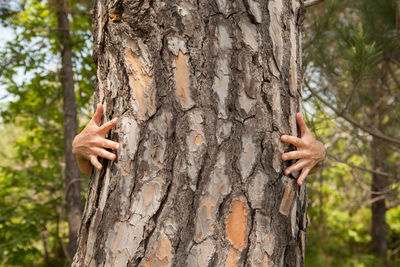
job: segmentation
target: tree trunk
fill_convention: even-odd
[[[77,240],[82,214],[80,190],[80,175],[77,163],[72,153],[72,142],[77,132],[77,117],[74,88],[74,83],[72,63],[72,51],[68,17],[67,0],[57,1],[57,13],[58,25],[60,33],[60,41],[62,61],[61,75],[61,79],[63,94],[63,107],[64,129],[64,148],[65,162],[64,185],[64,193],[65,197],[69,230],[69,235],[68,252],[72,257],[75,253],[77,248]]]
[[[371,242],[372,248],[372,252],[377,256],[384,261],[386,261],[387,248],[386,225],[386,212],[385,195],[383,192],[387,190],[388,182],[386,176],[381,175],[374,173],[372,176],[371,191],[372,189],[371,199],[378,199],[371,204],[372,219],[372,223],[371,232],[372,238]],[[377,138],[373,138],[372,145],[371,144],[372,151],[373,169],[377,171],[385,171],[382,165],[385,161],[385,155],[384,151],[383,142]]]
[[[104,122],[118,116],[119,122],[109,137],[120,142],[117,160],[113,162],[103,162],[104,170],[92,173],[87,201],[80,231],[78,250],[72,266],[304,266],[306,216],[306,186],[298,187],[294,179],[283,175],[284,164],[281,159],[282,151],[290,149],[279,141],[282,134],[298,134],[294,115],[300,108],[301,63],[300,24],[303,9],[299,0],[287,1],[149,1],[112,1],[100,0],[96,2],[94,19],[95,39],[94,57],[98,67],[98,82],[94,102],[103,103],[105,110]]]
[[[387,176],[376,174],[378,173],[372,173],[371,192],[372,190],[371,197],[374,201],[372,202],[371,209],[372,220],[371,227],[371,245],[372,251],[385,265],[387,258],[387,237],[386,214],[386,199],[389,182]],[[374,129],[378,129],[379,132],[385,132],[386,130],[384,122],[388,109],[386,105],[381,105],[386,102],[387,97],[377,90],[372,90],[373,94],[373,98],[376,102],[369,115],[370,121]],[[371,157],[373,169],[379,172],[388,172],[387,168],[388,156],[388,148],[385,142],[378,138],[372,136],[371,147]]]

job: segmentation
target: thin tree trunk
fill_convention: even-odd
[[[69,227],[69,236],[68,251],[72,257],[75,254],[77,246],[77,240],[82,213],[80,190],[80,175],[77,163],[72,153],[72,143],[73,139],[77,133],[77,115],[74,88],[74,83],[72,63],[72,50],[67,7],[67,0],[57,1],[57,12],[58,26],[60,30],[60,41],[62,61],[61,75],[61,79],[63,94],[63,107],[64,129],[64,147],[65,163],[64,183],[68,225]]]
[[[72,266],[304,266],[306,218],[306,186],[298,187],[293,177],[285,177],[282,172],[285,166],[281,159],[282,151],[290,149],[280,142],[281,134],[298,134],[294,115],[299,109],[301,74],[300,20],[303,8],[300,1],[252,1],[114,1],[98,0],[95,7],[94,28],[95,43],[94,57],[98,67],[98,81],[95,98],[97,103],[103,103],[105,110],[104,122],[118,116],[119,122],[109,137],[121,143],[116,162],[103,162],[105,169],[92,175],[80,232],[78,250]]]
[[[384,198],[377,201],[374,201],[371,206],[372,216],[372,226],[371,230],[372,240],[371,242],[372,246],[372,252],[377,256],[384,261],[386,261],[387,250],[386,223],[386,206]],[[374,137],[371,145],[372,151],[373,169],[377,171],[384,171],[382,165],[385,160],[385,156],[384,149],[382,141]],[[371,188],[372,192],[371,197],[373,199],[377,197],[382,196],[382,192],[386,191],[388,183],[387,181],[387,177],[380,175],[376,173],[373,173],[372,178]]]

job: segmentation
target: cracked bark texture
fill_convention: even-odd
[[[72,266],[304,266],[306,219],[306,186],[298,187],[293,177],[283,176],[285,164],[281,159],[282,152],[292,149],[279,141],[282,134],[298,134],[294,115],[300,109],[301,69],[300,25],[303,7],[299,0],[241,1],[206,0],[192,1],[123,1],[97,0],[94,12],[95,45],[94,57],[98,67],[98,81],[95,98],[95,103],[103,103],[105,111],[104,122],[118,116],[119,122],[109,135],[110,139],[120,142],[117,159],[113,162],[103,162],[104,170],[92,173],[86,205],[81,226],[77,252]]]

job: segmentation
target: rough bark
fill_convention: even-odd
[[[98,67],[98,81],[95,98],[97,103],[103,103],[105,110],[104,122],[118,116],[119,122],[108,137],[120,143],[117,160],[113,162],[103,161],[104,170],[92,173],[87,200],[80,231],[78,250],[72,266],[304,266],[306,218],[306,186],[298,187],[294,178],[282,175],[286,164],[281,159],[282,152],[291,149],[280,142],[280,134],[298,134],[294,115],[300,108],[301,67],[300,26],[302,8],[300,0],[253,1],[205,1],[116,1],[98,0],[95,5],[94,26],[94,57]]]
[[[80,190],[80,175],[77,163],[72,153],[72,143],[74,138],[77,133],[77,115],[74,88],[74,82],[72,60],[72,49],[68,17],[67,0],[56,1],[58,25],[60,33],[60,40],[62,64],[61,71],[61,81],[63,94],[64,144],[65,165],[64,178],[64,195],[66,203],[67,218],[69,230],[69,235],[68,252],[72,257],[75,253],[77,248],[77,242],[82,212]]]

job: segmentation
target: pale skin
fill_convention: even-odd
[[[73,147],[72,152],[75,156],[79,167],[82,172],[89,175],[93,166],[100,171],[103,167],[97,157],[101,157],[112,161],[116,159],[116,155],[106,150],[107,149],[117,150],[119,147],[119,143],[106,139],[105,136],[117,123],[117,119],[114,119],[100,126],[100,122],[103,115],[103,108],[102,104],[99,104],[93,117],[80,134],[75,137],[72,145]]]
[[[105,149],[118,150],[119,146],[117,142],[112,141],[105,138],[106,135],[116,124],[118,120],[114,119],[100,126],[100,122],[103,115],[103,106],[99,104],[93,117],[81,133],[74,138],[72,151],[76,158],[80,169],[84,173],[89,175],[93,166],[100,171],[103,167],[97,157],[101,157],[112,161],[116,159],[116,155]],[[295,146],[297,150],[282,154],[282,160],[297,160],[297,162],[285,169],[284,174],[287,175],[301,170],[301,174],[298,178],[297,183],[301,185],[309,173],[315,170],[317,166],[325,160],[325,149],[322,143],[315,139],[311,132],[307,127],[302,117],[301,113],[297,113],[296,117],[301,133],[301,138],[295,136],[283,135],[281,137],[282,142],[288,143]]]
[[[294,145],[297,149],[294,151],[292,151],[282,154],[282,160],[297,160],[297,162],[285,169],[284,174],[287,175],[302,170],[297,180],[298,185],[302,185],[303,182],[309,173],[315,171],[322,163],[325,160],[326,154],[324,146],[321,142],[315,139],[311,132],[306,125],[304,121],[301,113],[297,113],[296,116],[297,123],[299,127],[301,133],[301,137],[285,135],[281,135],[281,141],[287,143]]]

